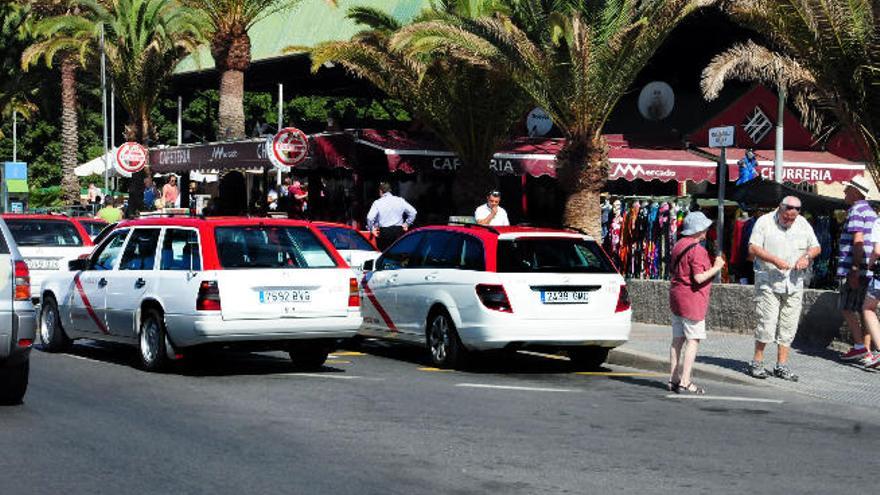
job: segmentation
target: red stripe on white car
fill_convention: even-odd
[[[370,288],[367,282],[363,283],[364,292],[367,297],[377,310],[388,328],[394,332],[398,331],[395,325],[386,311],[383,307],[379,302]]]
[[[97,316],[88,297],[85,292],[80,279],[81,272],[78,272],[73,279],[77,290],[84,304],[86,311],[98,328],[100,332],[106,335],[110,335],[105,325]]]

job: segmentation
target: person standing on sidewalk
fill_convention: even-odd
[[[850,205],[839,243],[838,265],[837,272],[839,295],[838,306],[841,310],[852,337],[854,344],[851,350],[841,356],[842,361],[855,361],[863,359],[869,354],[870,339],[864,335],[861,318],[866,293],[871,273],[867,271],[866,259],[873,252],[871,229],[877,218],[876,213],[867,201],[869,188],[866,180],[859,176],[855,176],[849,181],[845,182],[845,202]]]
[[[485,203],[480,205],[476,208],[474,216],[477,223],[482,225],[497,226],[508,226],[510,225],[506,210],[500,206],[501,196],[499,190],[491,190],[487,195]]]
[[[414,221],[417,213],[415,208],[409,204],[406,200],[391,193],[391,185],[387,182],[380,182],[379,187],[380,197],[372,205],[367,216],[367,227],[377,239],[377,246],[382,252],[407,231]]]
[[[679,393],[694,394],[704,394],[705,390],[691,381],[692,371],[699,343],[706,338],[705,319],[708,307],[712,279],[720,272],[724,265],[723,257],[717,256],[714,263],[710,262],[709,254],[700,243],[706,239],[706,234],[713,222],[701,212],[690,212],[684,220],[680,239],[673,248],[671,255],[671,280],[669,304],[672,315],[672,325],[673,337],[670,349],[670,371],[669,390]]]
[[[800,216],[801,202],[798,197],[788,196],[783,199],[776,211],[761,216],[755,224],[749,243],[749,254],[755,258],[755,301],[758,320],[756,326],[754,356],[749,365],[749,373],[752,377],[763,379],[770,375],[764,366],[764,351],[767,344],[773,342],[777,343],[777,363],[773,371],[774,376],[787,380],[797,381],[797,375],[793,374],[788,364],[789,349],[797,331],[801,312],[805,276],[812,260],[820,254],[821,248],[812,227],[806,219]]]
[[[880,276],[877,272],[880,268],[877,264],[880,259],[880,240],[874,236],[880,236],[880,218],[873,223],[871,231],[877,242],[873,242],[873,248],[867,264],[869,271],[874,272],[872,278],[868,283],[862,314],[865,348],[865,355],[860,360],[860,364],[867,368],[880,368],[880,352],[872,352],[869,345],[872,340],[875,346],[880,343],[880,321],[877,314],[877,308],[880,303]]]

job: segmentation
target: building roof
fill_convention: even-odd
[[[262,61],[285,56],[282,52],[286,47],[293,46],[310,47],[325,41],[347,40],[363,29],[345,17],[349,7],[366,6],[383,10],[402,22],[408,22],[430,4],[429,0],[339,0],[337,8],[332,7],[324,0],[303,0],[299,4],[263,19],[250,30],[252,61]],[[203,47],[198,57],[188,57],[178,64],[175,72],[179,74],[206,70],[214,67],[214,62],[207,47]]]

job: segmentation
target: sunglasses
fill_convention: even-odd
[[[801,210],[801,206],[794,206],[786,204],[784,204],[782,205],[785,210],[785,211],[794,210],[798,211],[799,213]]]

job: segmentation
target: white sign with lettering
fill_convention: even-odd
[[[715,148],[726,147],[730,147],[734,145],[735,126],[726,126],[722,127],[711,128],[709,131],[709,147]]]

